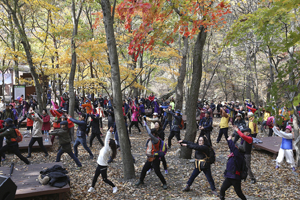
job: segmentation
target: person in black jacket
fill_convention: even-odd
[[[200,137],[204,136],[205,135],[208,140],[210,146],[212,146],[211,137],[210,137],[212,129],[213,129],[212,124],[212,117],[211,119],[210,114],[211,113],[207,112],[205,113],[205,117],[200,120],[199,125],[199,130],[201,130],[201,132],[199,136]]]
[[[203,171],[210,185],[212,192],[215,195],[219,195],[216,191],[214,180],[213,180],[211,172],[211,168],[210,163],[206,162],[205,157],[206,159],[209,155],[210,149],[209,151],[210,145],[206,138],[201,136],[198,140],[198,144],[188,141],[183,140],[177,141],[182,145],[180,146],[185,146],[192,149],[195,149],[195,168],[187,183],[186,187],[182,190],[185,191],[190,191],[190,187],[192,184],[195,178],[199,175],[201,171]]]
[[[181,117],[181,112],[182,111],[178,110],[174,113],[171,111],[170,111],[173,116],[173,124],[171,128],[171,132],[168,138],[168,148],[171,148],[171,141],[174,136],[175,136],[178,141],[181,140],[180,137],[180,129],[179,127],[181,122],[182,116]]]
[[[114,127],[115,125],[115,120],[113,107],[110,107],[109,105],[109,107],[106,112],[107,112],[108,116],[107,114],[108,122],[108,131],[110,127]]]
[[[240,113],[239,112],[236,116],[236,120],[234,122],[234,126],[239,127],[237,128],[242,129],[246,128],[246,122],[245,122],[243,118],[242,120],[242,114]],[[234,131],[232,135],[232,137],[235,137],[234,142],[235,143],[239,140],[240,136],[238,135],[236,131]]]
[[[99,123],[100,125],[99,120],[99,114],[95,114],[97,115],[90,115],[92,119],[91,123],[92,131],[90,138],[90,147],[92,147],[92,144],[95,137],[97,137],[98,140],[101,145],[104,146],[104,144],[100,136],[101,135],[102,135],[101,131],[100,130]]]
[[[229,156],[225,172],[224,173],[225,179],[221,187],[220,194],[220,199],[223,200],[225,199],[225,193],[228,188],[232,185],[234,186],[234,189],[236,193],[241,199],[246,200],[246,198],[243,193],[241,189],[241,180],[240,173],[241,173],[244,156],[244,151],[245,153],[244,147],[241,145],[235,146],[234,141],[233,143],[232,139],[230,135],[227,139],[227,142],[230,149],[231,154]]]
[[[217,106],[217,110],[219,114],[221,111],[220,110],[222,106],[221,102],[219,102]],[[220,114],[217,115],[220,119],[221,115]]]

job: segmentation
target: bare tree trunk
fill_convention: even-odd
[[[251,68],[250,52],[251,48],[250,50],[250,45],[247,44],[246,47],[246,61],[245,65],[246,73],[246,97],[247,99],[251,99],[251,85],[250,87],[251,81],[251,72],[250,74]]]
[[[72,12],[73,30],[71,42],[72,61],[71,62],[71,69],[69,77],[69,112],[70,116],[74,117],[75,98],[74,87],[74,83],[76,68],[76,62],[77,57],[76,50],[75,37],[77,36],[78,30],[78,25],[80,16],[82,11],[83,6],[81,3],[77,16],[76,15],[75,0],[72,0]]]
[[[114,21],[113,17],[111,14],[111,5],[109,0],[101,0],[100,2],[103,12],[103,16],[105,28],[106,33],[107,45],[109,52],[109,58],[111,66],[111,72],[113,95],[113,104],[115,116],[115,120],[119,136],[120,143],[122,155],[123,167],[123,173],[125,179],[130,179],[135,177],[135,171],[133,162],[133,158],[131,154],[129,139],[127,135],[127,131],[125,125],[122,108],[122,98],[120,76],[120,71],[119,67],[118,54],[116,46],[116,42],[114,33],[114,29],[113,25]]]
[[[188,37],[183,36],[184,49],[183,52],[181,63],[181,65],[179,69],[179,74],[177,86],[176,88],[175,109],[179,109],[182,110],[183,102],[183,91],[184,81],[186,73],[186,69],[187,57],[189,45]]]
[[[8,15],[9,23],[10,33],[11,47],[14,52],[15,50],[15,33],[14,26],[11,16],[10,12]],[[15,57],[14,61],[15,65],[14,67],[15,75],[15,82],[17,86],[19,83],[19,77],[18,60],[17,61],[18,56],[17,55],[13,56]]]
[[[202,67],[203,49],[205,44],[207,33],[206,31],[205,33],[206,28],[202,26],[201,25],[200,30],[194,47],[193,56],[193,65],[192,82],[191,84],[189,96],[187,102],[187,127],[185,135],[185,140],[194,142],[196,135],[196,108],[198,96],[200,85],[202,73]],[[181,147],[181,152],[180,157],[183,158],[187,159],[191,158],[192,150],[188,148],[184,147]]]

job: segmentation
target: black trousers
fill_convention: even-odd
[[[220,194],[220,199],[225,199],[225,193],[228,188],[233,185],[234,189],[236,193],[241,199],[246,200],[246,198],[243,193],[241,189],[241,180],[232,179],[228,178],[225,178],[225,179],[221,187]]]
[[[103,181],[113,187],[115,187],[115,186],[111,181],[107,179],[107,166],[102,166],[98,164],[97,168],[96,169],[95,174],[93,178],[92,185],[92,187],[94,187],[100,174],[101,174]]]
[[[28,148],[28,155],[31,156],[32,148],[33,144],[37,141],[40,147],[47,156],[48,154],[48,153],[44,145],[43,144],[43,137],[32,137],[29,143]]]
[[[102,116],[101,118],[100,116],[99,121],[100,128],[103,128]]]
[[[155,157],[155,159],[151,162],[150,163],[147,159],[146,163],[145,163],[140,176],[140,181],[143,182],[146,175],[146,173],[150,168],[154,168],[154,170],[156,174],[159,178],[163,184],[166,184],[166,182],[162,174],[161,175],[159,164],[160,166],[160,161],[159,157]]]
[[[0,137],[0,149],[1,149],[3,145],[3,141],[4,137]],[[3,153],[1,154],[0,155],[0,160],[1,158],[1,157],[5,159],[5,154]]]
[[[228,137],[228,128],[220,128],[219,133],[217,140],[218,143],[221,139],[223,135],[224,134],[226,141]]]
[[[100,136],[100,134],[92,133],[90,137],[90,147],[92,147],[92,144],[95,137],[97,137],[98,140],[101,145],[104,146],[104,144]]]
[[[9,150],[13,152],[16,155],[23,161],[27,164],[29,164],[30,163],[26,157],[25,159],[24,155],[23,157],[19,150],[19,146],[17,142],[13,142],[9,144],[7,144],[0,149],[0,155],[1,155],[5,152]],[[1,159],[0,162],[1,164]]]
[[[273,129],[271,128],[269,128],[269,133],[268,137],[272,137],[273,133]]]
[[[131,128],[134,124],[136,126],[139,132],[141,132],[140,127],[139,129],[138,121],[131,121],[130,125],[129,126],[129,132],[131,135]]]
[[[171,131],[171,132],[168,138],[168,147],[170,148],[172,144],[171,143],[172,138],[175,136],[178,142],[180,139],[181,141],[180,136],[180,131]]]

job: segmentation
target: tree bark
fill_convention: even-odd
[[[251,85],[250,87],[251,81],[251,72],[250,74],[251,68],[250,52],[251,48],[250,50],[250,45],[247,44],[246,47],[246,61],[245,65],[246,73],[246,97],[247,99],[251,99]]]
[[[207,33],[206,31],[205,33],[206,28],[202,26],[201,25],[199,34],[198,34],[193,53],[193,66],[192,81],[190,89],[190,91],[187,103],[187,127],[185,136],[185,140],[194,142],[196,135],[197,132],[196,127],[196,108],[198,96],[200,85],[202,73],[202,65],[203,49],[205,44]],[[188,148],[184,147],[181,147],[181,152],[180,157],[183,158],[187,159],[191,158],[192,150]]]
[[[130,179],[135,177],[135,171],[133,162],[133,158],[131,154],[129,139],[127,135],[127,131],[125,125],[122,108],[122,98],[120,76],[119,63],[118,58],[118,54],[117,50],[113,24],[114,23],[113,18],[111,14],[111,5],[109,0],[101,0],[100,2],[103,12],[103,16],[105,28],[107,42],[107,46],[109,51],[109,57],[111,68],[111,72],[113,95],[113,104],[116,124],[119,136],[120,143],[122,156],[123,166],[123,173],[125,179]]]
[[[79,17],[80,17],[82,10],[82,3],[80,6],[77,16],[76,15],[75,0],[72,0],[72,12],[73,30],[71,42],[71,48],[72,56],[71,65],[71,69],[69,77],[69,112],[70,116],[74,117],[75,98],[74,87],[74,83],[76,68],[77,56],[76,52],[76,48],[75,37],[77,36],[78,30]]]
[[[181,65],[179,69],[179,74],[176,90],[175,107],[176,111],[178,109],[182,110],[183,102],[183,93],[184,81],[186,74],[186,69],[187,57],[189,45],[188,37],[184,36],[183,37],[184,48],[181,63]]]

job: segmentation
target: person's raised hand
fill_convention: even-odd
[[[233,139],[232,138],[232,136],[230,136],[226,139],[229,140]]]

